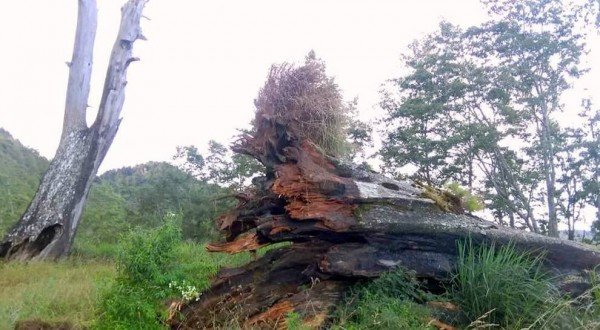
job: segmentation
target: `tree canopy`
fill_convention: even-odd
[[[483,0],[489,11],[490,20],[478,26],[464,28],[442,21],[438,30],[413,43],[403,58],[408,73],[390,81],[382,94],[381,107],[387,112],[382,121],[384,139],[380,153],[389,172],[397,174],[404,169],[412,169],[412,177],[427,184],[438,186],[456,182],[484,196],[487,205],[499,222],[515,226],[521,223],[531,230],[558,236],[558,221],[564,221],[572,231],[584,205],[597,208],[593,185],[597,161],[592,150],[597,146],[597,111],[588,102],[585,111],[580,111],[580,121],[561,125],[559,118],[566,112],[577,113],[576,105],[564,103],[564,93],[588,70],[580,64],[587,49],[585,44],[589,10],[586,5],[568,4],[558,0],[530,1]]]

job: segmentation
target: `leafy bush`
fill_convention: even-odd
[[[485,322],[511,329],[519,329],[529,326],[538,318],[539,314],[547,308],[555,295],[555,290],[542,270],[542,257],[518,251],[512,243],[499,248],[492,244],[488,246],[475,247],[471,240],[459,243],[458,248],[459,255],[457,263],[457,268],[453,277],[453,285],[449,291],[453,300],[459,303],[462,311],[468,320],[476,320],[486,314]]]
[[[105,283],[105,293],[100,303],[100,313],[94,328],[101,329],[164,329],[161,323],[165,316],[166,307],[164,303],[170,298],[198,297],[198,293],[208,288],[210,279],[223,266],[239,266],[251,260],[248,253],[232,256],[207,252],[204,246],[182,241],[179,220],[174,216],[168,216],[164,225],[156,229],[131,231],[122,241],[116,261],[117,271],[116,279],[110,283]]]
[[[183,280],[184,274],[179,270],[174,261],[174,251],[181,242],[181,233],[180,228],[175,219],[170,219],[162,226],[155,230],[141,231],[132,231],[124,240],[117,261],[117,276],[113,283],[109,283],[100,305],[101,312],[95,325],[96,329],[164,329],[160,322],[160,315],[165,309],[161,302],[174,294],[175,289],[169,287],[169,283]]]

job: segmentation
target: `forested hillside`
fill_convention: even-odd
[[[115,244],[128,228],[139,227],[152,228],[161,225],[166,214],[173,213],[181,217],[184,238],[202,242],[215,235],[211,220],[228,206],[226,201],[217,197],[227,194],[228,190],[214,184],[199,180],[170,164],[163,162],[149,162],[149,163],[109,171],[96,178],[92,187],[76,240],[76,245],[79,251]],[[26,147],[4,130],[0,128],[0,236],[4,234],[19,218],[29,203],[49,162],[36,151]]]
[[[108,171],[96,179],[90,193],[89,200],[83,215],[81,228],[76,241],[81,244],[85,242],[108,243],[116,242],[121,234],[129,227],[145,227],[152,228],[161,225],[166,214],[176,214],[181,216],[184,239],[203,241],[215,234],[211,220],[228,206],[224,200],[217,200],[222,196],[229,191],[217,185],[198,180],[174,166],[164,162],[150,162],[136,166]]]
[[[24,146],[8,132],[0,127],[0,234],[3,235],[11,224],[15,222],[24,211],[29,203],[39,184],[40,179],[50,162],[43,157],[36,151]]]

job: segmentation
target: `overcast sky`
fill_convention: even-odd
[[[254,114],[253,99],[264,82],[269,66],[273,63],[301,61],[311,48],[327,63],[329,74],[335,76],[347,100],[358,96],[361,115],[366,118],[374,116],[380,86],[386,79],[399,76],[401,66],[400,55],[411,41],[435,30],[441,18],[466,26],[485,20],[485,12],[477,0],[363,1],[304,0],[300,1],[246,1],[152,0],[147,5],[145,15],[151,19],[142,22],[143,31],[148,40],[135,42],[134,54],[142,59],[130,66],[122,125],[100,171],[151,161],[169,160],[178,145],[195,144],[203,151],[211,138],[227,144],[237,128],[246,126]],[[0,124],[27,146],[37,149],[45,157],[52,157],[58,145],[62,124],[68,69],[65,62],[70,61],[76,22],[77,1],[73,0],[0,1]],[[98,105],[107,62],[119,23],[122,0],[98,0],[99,20],[95,50],[93,80],[89,118],[93,118]]]

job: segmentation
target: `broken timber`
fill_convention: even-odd
[[[345,287],[361,279],[372,278],[400,266],[416,271],[417,277],[435,282],[447,280],[457,257],[457,241],[470,237],[476,243],[494,242],[501,245],[514,242],[517,248],[545,254],[546,265],[557,274],[578,274],[600,264],[600,252],[580,244],[504,227],[464,213],[459,200],[441,191],[414,183],[393,180],[363,168],[347,166],[324,154],[311,141],[297,141],[292,128],[276,119],[262,117],[255,136],[246,136],[233,147],[235,151],[250,155],[261,161],[267,169],[266,176],[256,181],[257,185],[252,194],[239,197],[239,207],[217,219],[218,228],[226,233],[227,243],[208,245],[209,251],[233,253],[256,250],[261,247],[280,242],[293,242],[289,246],[269,251],[265,256],[242,267],[222,270],[214,280],[210,289],[202,294],[199,300],[180,306],[180,319],[174,318],[169,321],[173,329],[199,329],[239,324],[247,328],[286,329],[286,314],[293,311],[299,314],[307,326],[317,328],[326,324],[328,314],[339,300]]]

